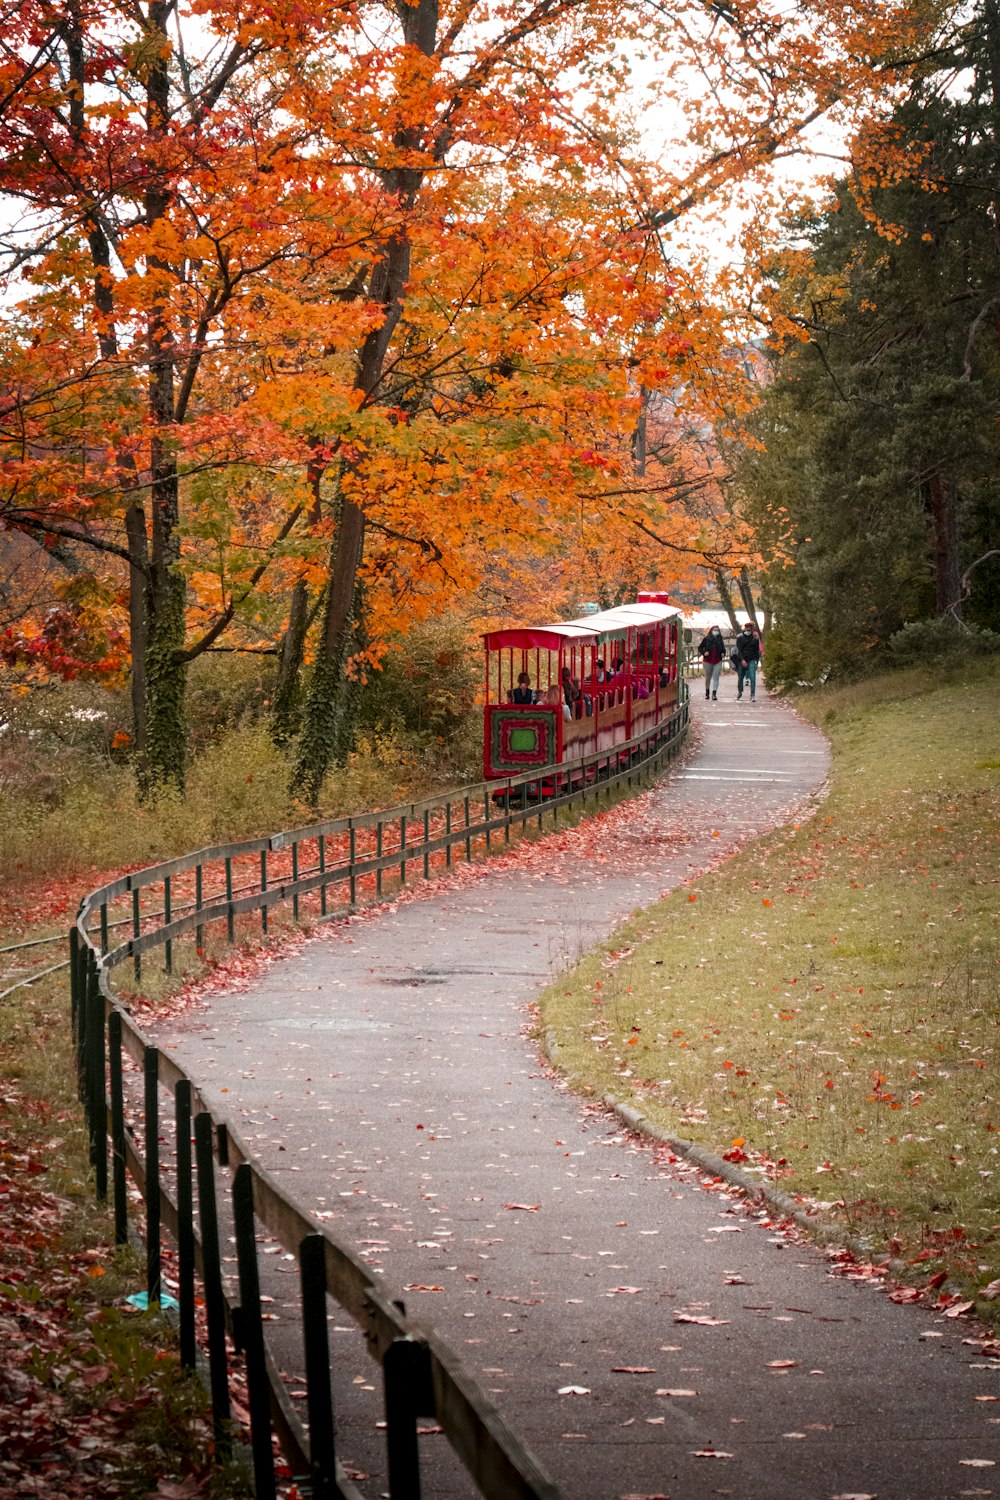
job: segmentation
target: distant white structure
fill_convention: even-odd
[[[695,645],[714,626],[718,625],[727,636],[733,633],[729,617],[725,610],[718,608],[689,607],[679,603],[677,607],[683,615],[685,633],[690,630],[695,637]],[[741,605],[736,611],[737,622],[741,625],[747,619],[747,613]],[[759,630],[763,628],[763,616],[758,612],[755,619]]]

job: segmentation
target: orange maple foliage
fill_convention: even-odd
[[[448,0],[443,4],[278,0],[252,13],[235,0],[130,7],[78,0],[54,28],[46,5],[26,6],[0,76],[1,189],[25,214],[6,237],[8,286],[20,279],[21,303],[4,336],[0,413],[3,524],[86,555],[115,629],[130,630],[137,740],[155,774],[184,775],[169,729],[182,704],[185,663],[230,632],[240,643],[272,647],[325,597],[316,651],[339,671],[364,582],[364,653],[376,657],[388,630],[478,590],[509,608],[548,559],[553,587],[596,595],[603,576],[672,584],[722,549],[735,566],[752,557],[751,539],[732,534],[715,459],[698,435],[738,414],[746,382],[738,352],[746,338],[732,275],[687,253],[678,223],[757,180],[824,111],[839,111],[846,129],[901,84],[940,7],[811,0],[792,10],[771,0],[656,6],[624,0]],[[639,128],[645,77],[665,142],[659,155]],[[646,458],[634,439],[646,411]]]

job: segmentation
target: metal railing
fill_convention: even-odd
[[[382,1370],[389,1484],[392,1500],[421,1496],[417,1419],[430,1416],[440,1425],[482,1495],[492,1500],[558,1500],[558,1492],[438,1335],[414,1324],[353,1252],[280,1190],[227,1119],[217,1116],[170,1053],[153,1045],[111,991],[111,974],[130,959],[139,984],[144,954],[162,947],[166,971],[174,967],[174,944],[191,933],[201,953],[208,926],[225,924],[226,939],[234,942],[237,919],[258,912],[264,933],[275,905],[288,902],[297,921],[307,903],[323,918],[404,887],[414,869],[426,880],[458,858],[474,859],[510,842],[513,829],[558,818],[560,807],[599,805],[617,790],[648,784],[683,744],[688,711],[684,690],[671,717],[629,742],[570,763],[486,783],[405,807],[320,823],[260,839],[209,848],[123,876],[85,896],[70,935],[71,1011],[80,1090],[85,1109],[97,1196],[113,1200],[116,1242],[129,1239],[129,1177],[144,1201],[147,1300],[159,1304],[163,1296],[162,1234],[174,1240],[180,1349],[184,1364],[196,1365],[196,1302],[202,1301],[217,1452],[224,1456],[230,1441],[230,1348],[244,1358],[249,1400],[252,1457],[257,1500],[275,1497],[274,1436],[293,1472],[315,1500],[362,1500],[336,1454],[327,1323],[328,1298],[354,1319]],[[268,1349],[261,1306],[257,1240],[263,1232],[297,1260],[306,1390],[304,1424]],[[220,1216],[231,1215],[237,1246],[238,1282],[227,1287],[220,1250]],[[161,1142],[173,1131],[172,1160],[161,1163]],[[170,1093],[168,1112],[161,1112],[161,1092]],[[111,945],[122,926],[129,936]]]

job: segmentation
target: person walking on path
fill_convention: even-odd
[[[749,683],[751,703],[755,700],[757,670],[761,657],[761,649],[759,637],[751,622],[746,622],[737,638],[734,649],[737,659],[737,699],[742,700],[745,682]]]
[[[714,625],[702,640],[697,649],[704,665],[705,681],[705,699],[716,700],[725,652],[724,641],[720,627]]]

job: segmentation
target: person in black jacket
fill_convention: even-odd
[[[526,671],[519,674],[517,687],[508,694],[509,703],[516,705],[527,705],[534,704],[536,700],[535,694],[530,685],[530,677]]]
[[[705,682],[705,698],[716,699],[725,651],[725,645],[720,627],[712,626],[697,648],[704,664]]]
[[[756,678],[758,666],[761,658],[761,649],[759,637],[752,623],[746,622],[736,639],[734,649],[737,659],[737,699],[742,700],[745,682],[749,683],[751,703],[755,701]]]

